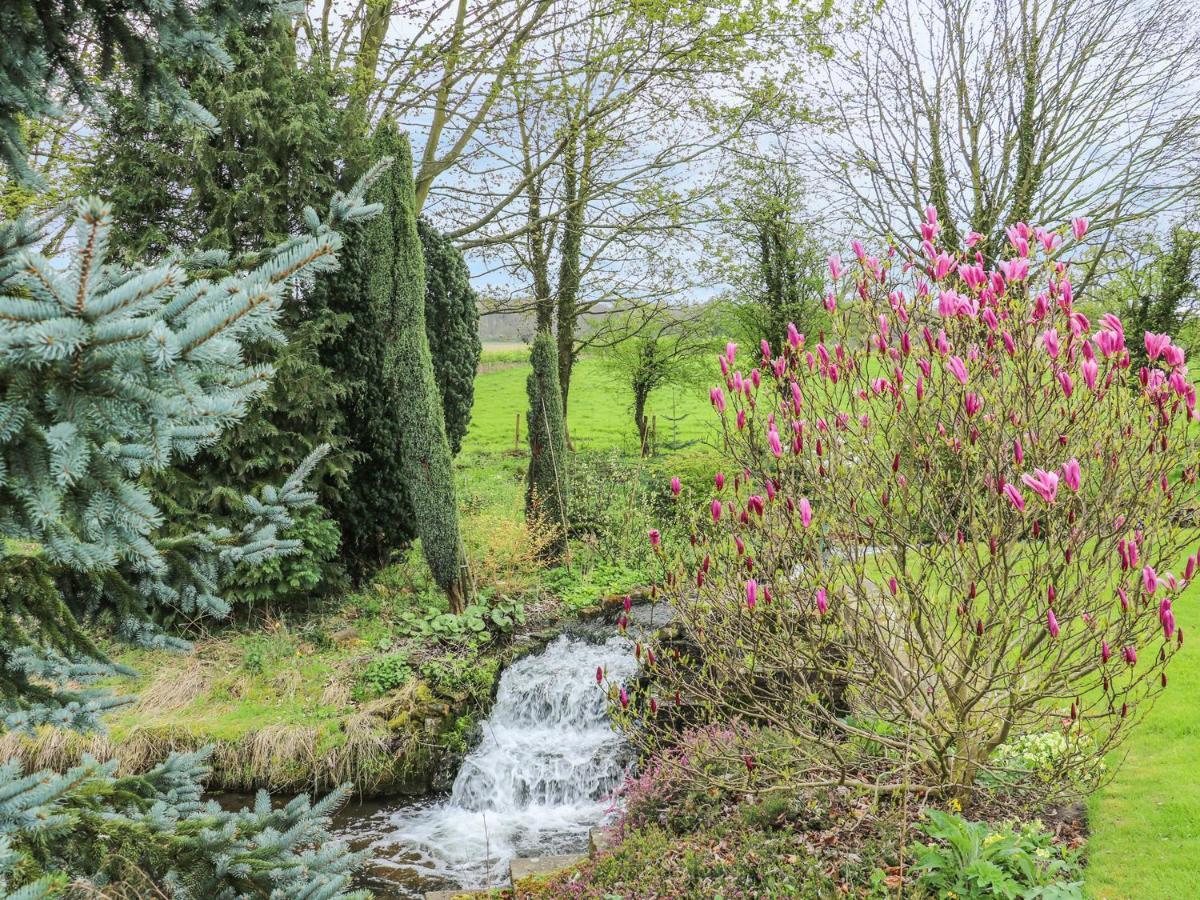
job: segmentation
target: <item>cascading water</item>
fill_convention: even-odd
[[[586,848],[588,830],[606,817],[609,797],[630,762],[628,746],[608,722],[605,693],[596,686],[595,669],[603,666],[610,680],[620,684],[632,678],[637,668],[630,641],[615,637],[602,644],[560,636],[541,653],[520,659],[503,673],[492,713],[484,723],[481,744],[465,758],[448,799],[387,813],[386,832],[370,845],[376,872],[384,856],[397,870],[395,880],[426,889],[445,886],[478,887],[498,884],[506,878],[508,861],[517,856],[578,852]]]

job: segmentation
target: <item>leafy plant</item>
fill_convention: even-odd
[[[406,653],[393,653],[387,655],[375,657],[366,667],[359,676],[358,683],[364,692],[378,696],[400,688],[413,676]]]
[[[399,613],[395,628],[401,635],[431,638],[448,642],[471,641],[475,639],[485,639],[490,636],[510,633],[517,625],[525,623],[525,609],[522,603],[506,599],[487,603],[477,603],[469,605],[459,614],[434,610],[408,609]]]
[[[1039,821],[1023,824],[1008,821],[997,825],[966,820],[959,815],[929,808],[926,821],[917,826],[934,842],[913,844],[909,849],[916,860],[915,868],[920,872],[919,885],[941,898],[959,898],[965,900],[999,897],[1008,900],[1071,900],[1082,897],[1082,880],[1071,880],[1079,871],[1078,861],[1073,855],[1061,853]]]

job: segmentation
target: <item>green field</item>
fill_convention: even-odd
[[[1200,897],[1200,738],[1200,659],[1194,646],[1190,649],[1186,648],[1170,665],[1168,687],[1146,719],[1135,729],[1125,747],[1126,755],[1113,781],[1091,798],[1089,810],[1090,835],[1085,885],[1089,896],[1127,900],[1169,900]],[[1200,583],[1193,583],[1174,604],[1179,620],[1192,635],[1200,618]]]
[[[524,453],[526,397],[525,384],[529,370],[527,350],[520,345],[489,344],[484,352],[475,386],[475,398],[470,429],[464,444],[464,455],[512,451],[518,416],[521,421],[521,437],[517,448]],[[632,415],[632,393],[627,383],[595,356],[586,356],[575,365],[568,411],[568,426],[573,444],[579,449],[613,449],[634,454],[638,448],[638,438]],[[656,416],[659,445],[666,446],[704,438],[717,423],[702,385],[683,387],[665,387],[651,396],[647,415]]]

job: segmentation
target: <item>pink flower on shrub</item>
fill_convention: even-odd
[[[1096,387],[1099,368],[1098,365],[1094,359],[1085,359],[1081,365],[1081,373],[1088,389],[1094,391]]]
[[[823,615],[828,611],[828,602],[826,589],[823,587],[817,590],[816,595],[816,604],[820,613]]]
[[[1048,355],[1052,358],[1057,358],[1060,352],[1059,334],[1056,328],[1051,328],[1044,331],[1041,336],[1042,341]]]
[[[1053,504],[1056,498],[1059,480],[1059,476],[1055,473],[1036,468],[1032,474],[1026,473],[1021,476],[1022,482],[1028,487],[1036,492],[1046,504]]]
[[[672,494],[679,497],[681,490],[681,481],[679,477],[673,477],[670,483]]]
[[[1152,566],[1146,565],[1142,570],[1143,588],[1148,595],[1153,595],[1157,589],[1158,585],[1158,579],[1155,570]]]
[[[1110,646],[1106,641],[1102,641],[1101,653],[1102,663],[1107,664],[1112,655]]]
[[[1048,608],[1046,618],[1047,628],[1051,637],[1056,639],[1060,633],[1060,628],[1053,610]]]
[[[661,535],[658,529],[650,529],[648,533],[649,542],[651,546],[657,548],[661,542]]]
[[[1151,362],[1159,358],[1170,345],[1171,341],[1170,336],[1166,334],[1158,334],[1150,332],[1144,332],[1144,343],[1148,358]]]
[[[947,359],[946,368],[961,384],[965,385],[968,380],[968,373],[965,364],[961,358],[957,356],[952,356]]]
[[[807,528],[812,524],[813,513],[811,505],[807,498],[801,498],[799,502],[799,509],[801,520],[803,527]]]
[[[746,581],[745,586],[746,605],[750,610],[754,609],[757,601],[758,589],[758,584],[756,580],[752,578]]]
[[[1122,654],[1125,662],[1131,666],[1135,665],[1137,661],[1137,656],[1135,648],[1131,645],[1128,645],[1122,648]]]
[[[768,434],[768,443],[772,453],[777,457],[781,457],[783,452],[781,443],[778,432],[773,427]]]
[[[714,498],[711,503],[710,508],[712,518],[714,523],[719,522],[722,512],[722,502],[718,499]]]
[[[1087,232],[1089,225],[1089,220],[1085,217],[1078,217],[1071,220],[1071,228],[1073,236],[1077,240],[1081,240]]]
[[[1023,512],[1025,509],[1025,500],[1017,487],[1010,483],[1006,483],[1003,487],[1003,493],[1017,510]]]
[[[1062,481],[1074,492],[1079,492],[1081,484],[1081,470],[1080,465],[1077,459],[1073,457],[1062,466]]]
[[[834,254],[828,257],[828,266],[831,278],[835,281],[841,277],[842,272],[840,255]]]

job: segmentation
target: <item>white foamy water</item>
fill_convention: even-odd
[[[372,856],[390,855],[395,866],[418,878],[451,882],[465,888],[498,885],[507,877],[507,864],[513,857],[581,851],[586,848],[588,830],[604,819],[611,803],[607,799],[620,780],[630,760],[626,743],[608,722],[605,693],[596,685],[595,670],[602,665],[613,682],[623,683],[637,672],[630,641],[614,637],[600,644],[560,636],[542,652],[519,660],[503,672],[495,704],[483,727],[482,742],[465,758],[448,799],[437,803],[400,809],[390,815],[383,832],[372,844]]]

